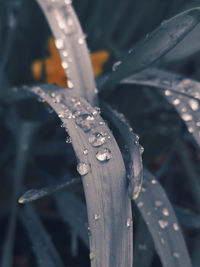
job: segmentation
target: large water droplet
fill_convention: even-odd
[[[92,146],[97,147],[98,147],[104,144],[106,139],[105,137],[102,133],[96,132],[94,133],[93,133],[89,136],[89,140],[88,138],[90,144],[92,144]]]
[[[170,96],[171,95],[171,91],[169,90],[165,90],[165,94],[166,96]]]
[[[194,99],[190,99],[189,102],[189,104],[192,110],[197,111],[199,108],[199,102],[198,101]]]
[[[83,131],[87,132],[91,130],[92,127],[94,127],[95,123],[94,117],[92,115],[88,114],[81,114],[77,116],[75,120],[76,124],[82,128],[83,130]]]
[[[80,175],[84,176],[84,175],[88,174],[88,173],[90,169],[90,165],[86,163],[82,162],[78,163],[77,167],[77,171],[78,171]]]
[[[180,100],[178,98],[174,100],[173,101],[174,106],[175,105],[179,105],[180,104]]]
[[[96,158],[100,161],[102,162],[110,160],[112,157],[111,151],[107,148],[101,148],[96,154]]]

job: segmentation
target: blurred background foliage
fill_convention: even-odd
[[[119,85],[115,93],[107,100],[126,116],[132,125],[135,132],[139,133],[141,142],[145,149],[143,158],[145,166],[158,176],[174,206],[183,229],[188,247],[195,267],[200,267],[199,247],[200,243],[200,167],[199,163],[200,154],[193,139],[174,110],[156,91],[148,88],[137,86],[132,90],[133,85]],[[70,143],[65,145],[66,135],[60,126],[60,122],[54,113],[47,113],[44,103],[38,103],[31,99],[10,105],[0,99],[0,146],[1,150],[0,159],[1,178],[0,197],[0,246],[2,254],[9,215],[13,178],[18,168],[18,149],[24,121],[32,123],[36,129],[34,136],[30,142],[26,163],[20,163],[24,166],[24,183],[26,188],[34,188],[46,185],[50,174],[59,181],[62,177],[78,176],[74,168],[75,160]],[[80,20],[87,39],[96,76],[111,71],[113,63],[163,21],[183,10],[197,6],[199,1],[173,0],[162,1],[158,0],[95,0],[74,0],[73,4]],[[64,86],[66,78],[60,64],[59,56],[53,41],[51,32],[45,18],[35,0],[0,0],[0,87],[18,86],[40,82],[54,82]],[[88,251],[83,242],[74,235],[69,225],[62,223],[59,216],[55,210],[55,205],[52,198],[48,197],[34,203],[36,208],[47,230],[50,234],[66,266],[89,266]],[[36,265],[27,237],[21,224],[17,223],[16,230],[13,266],[27,267]],[[200,80],[200,51],[191,56],[174,62],[164,62],[160,60],[157,65],[169,70]],[[141,231],[136,233],[135,250],[140,258],[148,255],[151,263],[145,263],[135,266],[160,266],[158,257],[150,255],[147,248],[152,246],[148,239],[148,233],[135,208],[136,232],[140,227]],[[82,186],[70,188],[84,201]],[[145,228],[146,236],[141,234]]]

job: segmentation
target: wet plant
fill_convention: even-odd
[[[7,32],[3,29],[1,36],[6,37],[1,47],[0,76],[0,118],[2,123],[0,164],[2,171],[2,182],[7,186],[6,179],[12,177],[12,189],[10,209],[6,201],[5,214],[8,218],[1,251],[1,267],[12,267],[17,224],[22,226],[32,248],[34,264],[38,266],[69,266],[65,251],[58,249],[40,217],[59,220],[68,225],[71,238],[70,246],[72,257],[77,258],[79,242],[87,248],[91,267],[120,267],[141,266],[192,267],[191,258],[194,266],[199,266],[200,260],[198,251],[200,222],[199,211],[200,197],[199,179],[200,109],[200,84],[198,80],[198,69],[190,79],[182,73],[176,74],[182,64],[199,51],[197,30],[200,26],[200,8],[193,3],[182,12],[164,21],[153,31],[130,46],[132,39],[129,27],[122,36],[119,28],[120,39],[115,47],[110,40],[121,20],[117,10],[109,25],[95,31],[90,25],[97,24],[105,6],[104,0],[91,4],[93,12],[89,19],[91,23],[86,29],[90,46],[98,48],[98,37],[111,55],[110,61],[105,65],[104,72],[96,79],[94,75],[85,35],[82,30],[78,18],[70,0],[37,0],[55,39],[55,44],[59,52],[63,69],[66,75],[66,87],[46,83],[43,76],[40,83],[28,82],[27,86],[9,79],[12,69],[5,76],[6,70],[13,54],[17,33],[17,22],[20,18],[20,1],[9,2]],[[74,2],[81,21],[84,17],[84,8],[80,1]],[[130,1],[118,2],[118,6],[123,14],[131,5]],[[40,207],[43,197],[47,197],[44,209]],[[90,41],[90,34],[95,37]],[[31,203],[37,199],[36,205]]]

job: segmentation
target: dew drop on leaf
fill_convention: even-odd
[[[169,212],[168,209],[164,208],[163,208],[162,212],[164,216],[169,216]]]
[[[184,121],[189,121],[193,119],[192,115],[191,115],[187,113],[183,113],[182,116],[181,116]]]
[[[128,218],[126,222],[126,227],[129,228],[132,226],[133,222],[131,218]]]
[[[118,61],[114,63],[112,67],[112,70],[115,71],[116,71],[116,70],[118,67],[122,62],[120,61]]]
[[[176,231],[180,230],[179,229],[179,227],[177,223],[173,223],[173,229]]]
[[[191,108],[193,111],[197,111],[199,109],[199,105],[198,101],[194,99],[190,99],[189,102],[189,104]]]
[[[64,45],[64,40],[62,39],[57,39],[55,42],[55,44],[57,48],[58,49],[62,49]]]
[[[98,147],[104,144],[106,139],[104,135],[102,133],[96,132],[94,133],[93,133],[89,136],[89,140],[88,138],[90,144],[95,147]]]
[[[92,129],[95,125],[95,121],[94,117],[90,114],[84,113],[86,114],[81,114],[76,117],[75,121],[77,125],[83,129],[83,131],[87,132],[91,130],[91,127]]]
[[[95,214],[94,217],[95,222],[96,221],[100,219],[100,215],[99,214]]]
[[[74,86],[73,82],[71,80],[67,80],[67,84],[68,88],[72,89]]]
[[[81,163],[78,163],[77,167],[77,171],[78,171],[80,175],[84,176],[84,175],[88,174],[88,173],[90,169],[90,168],[89,164],[83,162],[79,162]]]
[[[104,148],[100,149],[96,154],[96,156],[97,160],[98,160],[102,162],[109,161],[112,157],[111,151],[107,148]]]
[[[163,229],[167,227],[168,225],[168,221],[162,220],[158,220],[158,222],[159,226]]]

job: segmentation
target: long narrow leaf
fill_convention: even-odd
[[[121,266],[128,267],[132,265],[132,223],[131,204],[127,194],[125,175],[125,169],[121,154],[112,134],[99,115],[97,110],[91,107],[85,100],[75,97],[72,93],[53,85],[34,87],[29,90],[44,99],[56,112],[62,121],[72,140],[72,144],[79,162],[77,168],[82,177],[86,199],[89,225],[91,233],[90,237],[91,261],[91,266]],[[83,152],[87,150],[87,154]]]
[[[159,88],[163,90],[158,91],[166,98],[168,102],[172,104],[183,120],[187,126],[188,130],[192,134],[199,146],[200,144],[200,98],[200,83],[191,79],[187,79],[181,76],[154,68],[150,68],[143,71],[142,72],[127,78],[122,81],[123,84],[127,83],[128,84],[139,84]]]
[[[69,88],[74,88],[79,96],[83,96],[91,103],[96,102],[95,85],[94,76],[89,53],[86,45],[85,38],[78,20],[76,15],[71,5],[71,1],[69,0],[66,1],[62,0],[49,1],[37,0],[41,7],[45,15],[53,33],[56,39],[56,45],[59,50],[62,61],[62,65],[66,73],[67,77],[67,83]]]
[[[167,21],[165,21],[155,30],[151,33],[132,50],[130,50],[129,54],[123,59],[115,63],[113,70],[114,70],[105,83],[103,88],[108,90],[104,93],[110,93],[107,88],[117,83],[122,79],[133,74],[138,72],[147,67],[158,59],[165,54],[177,44],[200,22],[200,8],[194,8],[181,13]]]

